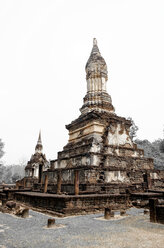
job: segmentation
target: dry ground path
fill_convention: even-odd
[[[47,220],[49,216],[30,210],[30,218],[24,219],[7,214],[0,213],[0,248],[83,248],[98,248],[96,247],[106,248],[164,248],[164,225],[151,223],[149,221],[149,216],[143,214],[143,210],[133,208],[128,211],[128,216],[121,218],[116,218],[113,220],[106,221],[101,218],[104,214],[93,214],[82,216],[78,216],[62,218],[56,218],[56,223],[61,226],[53,229],[47,229],[46,226]]]

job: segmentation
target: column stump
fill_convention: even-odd
[[[49,228],[51,228],[55,226],[55,219],[48,219],[47,226]]]
[[[104,218],[106,219],[110,219],[111,217],[111,212],[112,212],[111,208],[105,208],[104,213]]]

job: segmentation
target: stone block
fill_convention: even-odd
[[[24,208],[22,211],[21,217],[24,218],[28,218],[29,216],[29,208]]]
[[[120,214],[121,216],[125,216],[126,214],[126,210],[122,209],[121,211],[120,209]]]
[[[106,219],[110,219],[111,215],[111,208],[105,208],[104,213],[104,218]]]
[[[156,208],[156,219],[157,223],[159,223],[164,224],[164,205],[157,205]]]
[[[55,226],[55,219],[54,218],[52,219],[48,219],[47,226],[49,228],[51,228]]]
[[[112,211],[111,207],[107,207],[109,208],[105,208],[104,213],[104,218],[107,219],[111,219],[109,218],[114,217],[114,211]]]
[[[29,217],[29,208],[18,208],[15,214],[20,217],[25,218]]]
[[[156,217],[156,206],[158,203],[158,199],[156,198],[151,198],[153,199],[149,199],[149,203],[150,215],[150,222],[155,222],[153,223],[157,222]]]
[[[115,212],[113,211],[112,210],[110,216],[113,217],[115,216]]]
[[[3,207],[7,205],[6,204],[7,200],[3,199],[2,200],[2,205]]]
[[[144,214],[146,214],[144,215],[149,214],[149,210],[148,209],[144,209]]]
[[[11,209],[12,209],[16,207],[16,203],[12,201],[7,201],[6,204],[7,207]]]

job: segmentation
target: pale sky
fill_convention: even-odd
[[[6,1],[0,0],[0,102],[1,110],[0,137],[5,143],[5,155],[2,160],[7,164],[19,163],[24,158],[28,160],[34,151],[40,129],[41,129],[44,152],[48,159],[57,159],[57,151],[61,151],[68,141],[68,132],[64,127],[80,115],[79,109],[82,105],[86,91],[85,66],[91,52],[93,37],[97,38],[99,49],[107,64],[109,80],[107,84],[108,92],[111,96],[117,115],[125,117],[131,116],[139,127],[138,138],[152,141],[159,138],[163,138],[164,118],[163,110],[164,104],[164,0],[154,0],[45,0],[20,0]]]

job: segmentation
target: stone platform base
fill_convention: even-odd
[[[150,192],[137,192],[139,193],[134,193],[130,194],[130,200],[133,206],[140,207],[147,207],[145,208],[149,207],[149,199],[154,198],[160,199],[164,199],[164,195],[162,193]]]
[[[105,194],[97,195],[99,194],[85,195],[77,195],[79,196],[71,195],[73,196],[67,195],[62,195],[50,194],[31,192],[17,192],[14,196],[15,200],[16,200],[29,205],[36,208],[41,208],[68,215],[79,214],[91,213],[105,210],[103,209],[110,206],[115,210],[129,207],[129,201],[127,195],[123,194]]]

